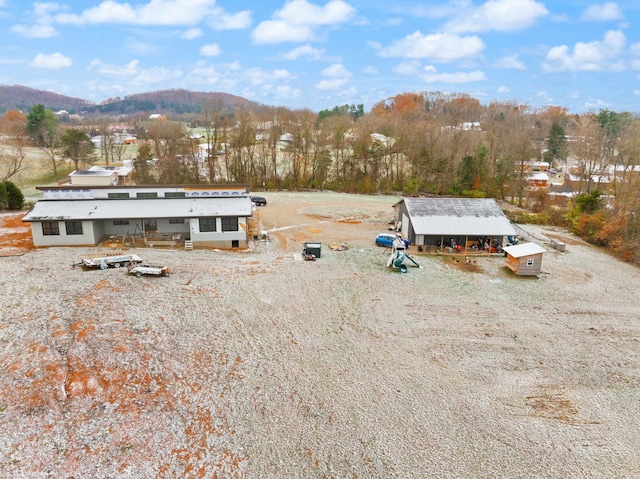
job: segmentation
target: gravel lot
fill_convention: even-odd
[[[88,271],[70,265],[82,258],[112,253],[99,248],[58,248],[27,250],[23,256],[0,257],[0,429],[0,478],[146,478],[150,477],[257,478],[507,478],[619,478],[640,477],[640,294],[640,271],[603,254],[562,231],[526,226],[533,239],[545,245],[551,237],[564,240],[568,251],[546,253],[540,278],[517,278],[505,269],[503,257],[480,258],[473,264],[456,263],[451,256],[416,256],[421,266],[404,274],[386,268],[384,251],[372,245],[375,232],[386,231],[395,197],[346,195],[268,193],[269,206],[257,210],[269,241],[256,241],[244,252],[135,249],[147,262],[168,264],[173,272],[169,278],[128,276],[123,269]],[[322,257],[315,262],[295,260],[303,241],[322,241]],[[347,243],[346,251],[331,251],[329,242]]]

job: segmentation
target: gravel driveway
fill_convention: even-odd
[[[266,193],[270,205],[259,209],[261,225],[270,241],[256,241],[244,252],[135,249],[147,262],[167,264],[173,272],[169,278],[128,276],[125,269],[86,271],[70,266],[81,258],[110,253],[96,248],[52,248],[27,251],[25,255],[0,258],[0,429],[0,477],[25,478],[189,477],[220,478],[495,478],[627,478],[640,476],[640,294],[640,271],[615,260],[559,230],[526,226],[533,239],[546,246],[551,236],[566,241],[567,253],[547,252],[540,278],[517,278],[505,270],[503,257],[481,258],[472,264],[457,263],[449,256],[418,256],[420,268],[410,267],[406,275],[385,267],[385,251],[372,245],[375,233],[386,230],[396,197],[298,193]],[[315,262],[295,260],[303,241],[322,241],[322,257]],[[345,251],[331,251],[330,241],[349,245]]]

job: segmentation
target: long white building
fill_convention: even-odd
[[[30,222],[35,247],[58,246],[87,246],[96,245],[110,237],[141,239],[150,244],[177,243],[190,239],[195,246],[213,247],[229,249],[246,247],[248,239],[248,220],[252,214],[252,205],[248,185],[198,185],[98,186],[68,186],[37,187],[44,195],[25,216],[22,221]]]

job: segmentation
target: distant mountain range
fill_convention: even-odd
[[[158,113],[179,115],[184,114],[200,114],[204,108],[229,110],[238,107],[258,107],[259,105],[244,98],[221,92],[197,92],[181,89],[174,89],[143,93],[113,98],[97,103],[79,98],[65,96],[52,92],[16,85],[8,86],[0,85],[0,114],[15,108],[26,113],[36,104],[41,104],[54,111],[65,110],[72,114],[81,113],[85,115],[129,115]]]

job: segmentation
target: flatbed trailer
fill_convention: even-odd
[[[141,263],[144,260],[135,254],[130,254],[126,255],[122,255],[99,257],[89,259],[83,258],[80,264],[85,267],[95,269],[97,268],[102,269],[118,267]]]
[[[130,264],[128,267],[128,271],[130,274],[134,274],[139,277],[146,275],[169,276],[169,268],[166,266],[159,266],[144,264]]]

